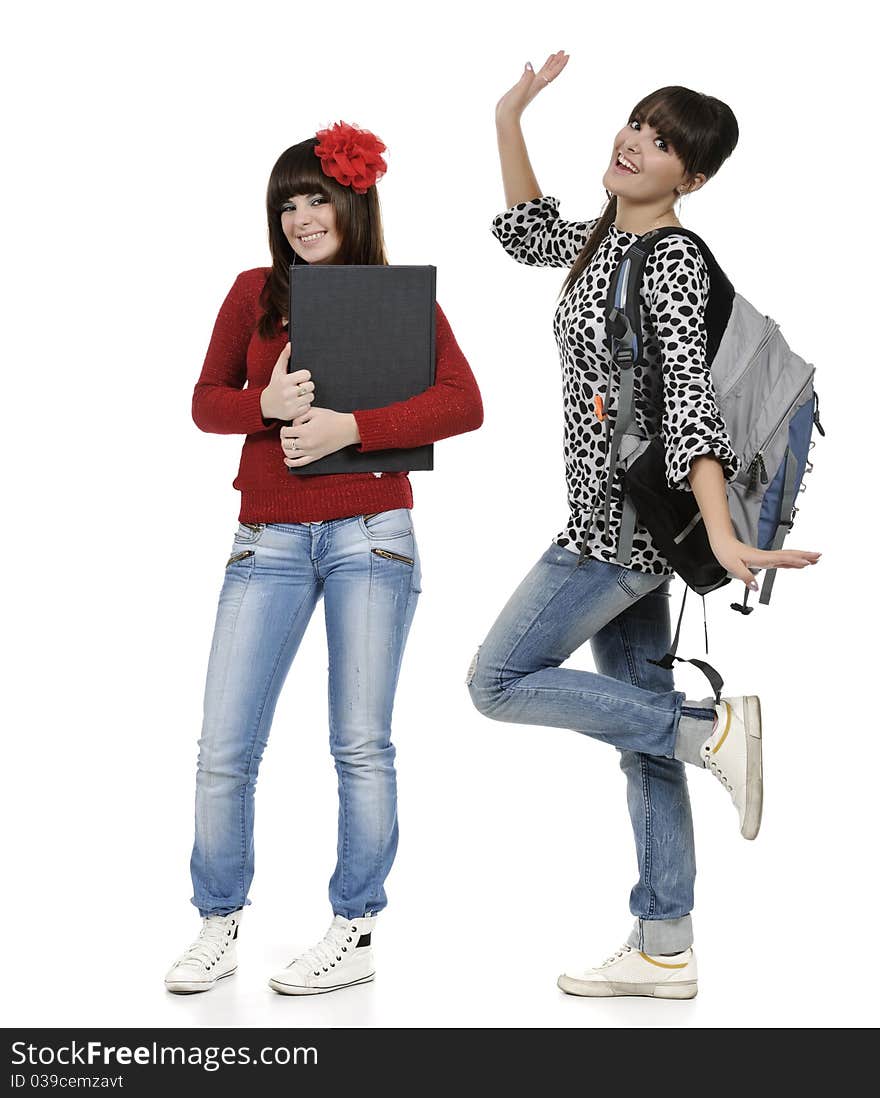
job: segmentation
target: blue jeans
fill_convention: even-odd
[[[338,777],[339,806],[337,863],[328,888],[334,914],[354,918],[379,912],[387,903],[384,882],[394,860],[398,839],[395,751],[390,739],[393,703],[404,649],[420,591],[420,563],[409,509],[401,508],[376,514],[309,523],[240,524],[232,546],[220,595],[207,672],[196,784],[195,839],[191,862],[195,904],[202,915],[227,913],[246,905],[254,870],[254,786],[279,695],[314,608],[323,594],[329,657],[329,708],[330,746]]]
[[[683,758],[692,759],[693,752],[676,751],[684,735],[692,745],[709,737],[715,714],[711,699],[687,703],[684,693],[674,690],[673,672],[646,662],[663,655],[671,642],[668,578],[587,557],[579,566],[578,554],[552,544],[514,592],[473,659],[466,681],[477,710],[496,720],[572,729],[617,747],[627,782],[627,796],[637,853],[639,878],[630,895],[630,910],[637,920],[628,942],[650,953],[673,953],[687,948],[692,942],[691,917],[695,863],[692,820]],[[597,672],[563,668],[560,664],[589,639]]]

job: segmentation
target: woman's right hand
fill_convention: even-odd
[[[261,394],[260,403],[262,413],[265,419],[293,420],[307,411],[314,399],[315,386],[309,371],[304,369],[288,373],[287,368],[291,353],[291,345],[288,340],[274,365],[270,381]]]
[[[518,121],[528,104],[560,73],[567,63],[570,56],[561,50],[550,55],[540,70],[536,73],[528,62],[518,82],[502,96],[496,105],[496,123],[512,120]]]

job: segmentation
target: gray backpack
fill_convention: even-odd
[[[709,269],[710,289],[706,312],[707,354],[718,405],[741,464],[737,477],[727,484],[728,505],[737,538],[767,551],[779,549],[793,524],[805,474],[812,471],[813,426],[824,436],[813,379],[816,368],[791,351],[776,322],[761,313],[734,289],[703,241],[693,232],[676,227],[665,227],[647,232],[628,248],[611,280],[606,307],[606,331],[613,369],[620,375],[618,406],[613,430],[606,419],[608,465],[605,493],[606,529],[612,480],[621,476],[625,487],[625,501],[616,557],[623,565],[630,561],[636,514],[652,534],[652,539],[688,587],[703,595],[730,582],[732,577],[713,557],[694,495],[667,487],[662,440],[640,435],[633,420],[633,366],[643,349],[639,293],[645,262],[656,242],[671,233],[684,234],[699,247]],[[766,570],[759,601],[768,604],[777,570]],[[720,701],[721,677],[705,662],[692,660],[710,679]],[[681,614],[672,648],[657,664],[672,668],[681,624]],[[733,609],[749,615],[747,586],[741,603],[731,603]]]

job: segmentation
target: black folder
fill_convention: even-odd
[[[309,369],[315,386],[314,405],[342,412],[383,407],[419,394],[435,383],[435,316],[436,270],[435,266],[320,264],[293,263],[290,268],[290,295],[289,328],[292,351],[288,372]],[[361,453],[352,445],[289,472],[308,475],[337,473],[427,470],[433,469],[433,445]]]

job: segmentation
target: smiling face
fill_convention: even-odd
[[[646,123],[633,119],[616,135],[609,165],[603,177],[603,187],[620,198],[649,203],[664,199],[679,198],[679,186],[686,192],[695,190],[705,182],[705,177],[699,174],[689,182],[682,161],[661,134]]]
[[[336,213],[333,204],[323,194],[294,194],[281,207],[281,227],[295,254],[311,264],[332,262],[342,243],[342,239],[337,227]]]

